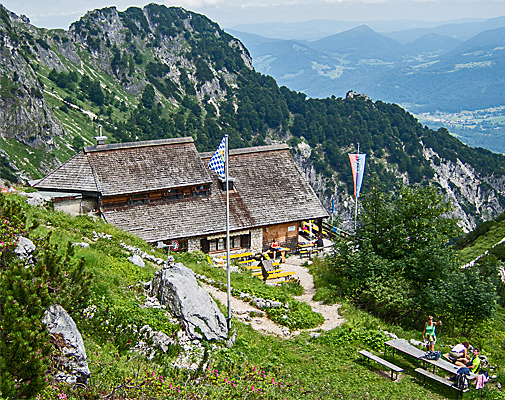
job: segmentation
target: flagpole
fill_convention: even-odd
[[[357,227],[357,223],[358,205],[358,197],[359,197],[358,193],[356,193],[355,202],[355,235],[356,233]],[[359,143],[358,141],[357,151],[358,157],[357,161],[357,165],[356,170],[359,171]]]
[[[228,152],[229,148],[228,141],[228,136],[226,133],[225,138],[225,175],[226,197],[226,244],[227,274],[227,303],[228,309],[227,322],[227,326],[228,332],[231,328],[231,287],[230,280],[231,282],[230,271],[230,248],[229,213],[229,166],[228,159],[229,161]]]

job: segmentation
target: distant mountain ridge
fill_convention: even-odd
[[[386,37],[377,33],[364,24],[350,30],[320,39],[309,43],[308,46],[315,49],[330,55],[336,55],[352,62],[358,62],[363,59],[376,59],[386,61],[399,61],[405,53],[404,47],[394,40]]]
[[[242,24],[226,27],[226,31],[230,30],[261,35],[266,37],[286,40],[313,41],[352,29],[362,25],[366,25],[375,31],[398,41],[403,44],[410,43],[423,36],[430,33],[453,37],[463,41],[468,39],[485,30],[497,28],[505,25],[505,16],[488,19],[461,19],[443,22],[437,21],[407,20],[361,21],[345,21],[322,19],[291,23],[277,23],[273,22],[252,24]]]
[[[430,53],[441,54],[446,53],[456,48],[463,42],[458,39],[443,35],[440,35],[436,33],[429,33],[417,39],[408,46],[410,52],[414,54],[419,53]]]
[[[464,21],[441,24],[433,28],[418,28],[387,32],[381,31],[386,36],[396,40],[404,45],[412,42],[418,38],[426,35],[427,34],[434,33],[443,36],[448,36],[463,41],[470,39],[482,32],[493,29],[505,26],[505,16],[501,16],[481,21]]]
[[[276,78],[280,84],[295,90],[302,90],[311,97],[324,98],[334,95],[341,96],[351,88],[359,93],[367,93],[371,98],[408,105],[409,109],[415,112],[478,110],[505,104],[505,87],[501,71],[505,70],[504,57],[505,27],[499,27],[483,31],[463,42],[450,36],[434,33],[426,34],[408,45],[403,45],[392,39],[378,33],[366,26],[360,26],[352,29],[310,42],[302,42],[307,55],[313,49],[319,51],[310,57],[299,57],[299,52],[286,44],[284,40],[273,41],[269,37],[268,41],[235,31],[231,32],[241,39],[250,50],[255,68]],[[505,25],[505,17],[492,19],[490,26]],[[488,26],[484,23],[478,23],[479,30]],[[283,54],[282,59],[276,54]]]

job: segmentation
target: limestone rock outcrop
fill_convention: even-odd
[[[171,260],[162,270],[157,271],[151,283],[150,294],[159,300],[161,304],[166,305],[174,316],[182,321],[184,327],[188,335],[192,338],[222,341],[227,340],[228,332],[226,321],[224,316],[214,301],[206,291],[200,287],[193,272],[181,263],[175,263]]]
[[[46,312],[44,316],[43,321],[47,326],[52,338],[52,343],[56,346],[59,351],[56,356],[58,369],[54,377],[58,381],[63,381],[70,384],[80,383],[86,385],[90,376],[84,344],[82,337],[73,320],[60,305],[54,304]]]

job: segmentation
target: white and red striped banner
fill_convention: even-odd
[[[354,198],[359,197],[360,192],[362,184],[365,166],[366,154],[348,154],[351,163],[354,185]]]

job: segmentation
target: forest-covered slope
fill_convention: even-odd
[[[309,99],[303,94],[278,86],[274,79],[254,71],[249,53],[239,40],[226,33],[206,17],[180,8],[150,4],[142,9],[132,7],[121,13],[114,7],[91,11],[65,31],[40,29],[30,24],[26,17],[19,17],[4,8],[0,8],[0,91],[0,115],[1,171],[3,180],[12,181],[15,174],[25,180],[39,177],[70,157],[84,145],[92,145],[100,124],[110,143],[184,136],[192,136],[199,151],[214,150],[224,134],[229,134],[231,148],[282,142],[288,142],[299,165],[327,208],[335,198],[337,211],[344,222],[351,218],[353,203],[350,196],[352,183],[347,153],[354,152],[359,142],[361,151],[368,154],[364,190],[371,174],[377,174],[391,191],[403,183],[436,183],[454,201],[456,214],[465,228],[470,229],[479,221],[501,213],[505,207],[505,157],[480,149],[472,149],[450,136],[444,128],[434,131],[422,126],[400,107],[353,94],[343,98]]]

